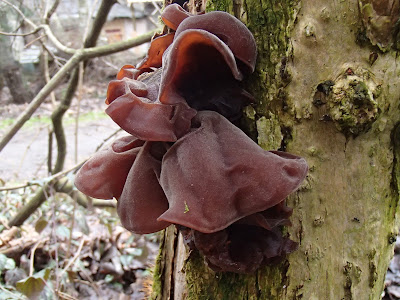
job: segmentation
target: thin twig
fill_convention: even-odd
[[[19,165],[17,169],[16,173],[19,174],[25,159],[28,153],[29,152],[32,145],[37,139],[39,135],[44,128],[45,127],[41,127],[34,136],[31,140],[27,147],[25,149],[24,154],[23,154]]]
[[[26,33],[20,33],[4,32],[0,31],[0,35],[11,36],[27,36],[35,34],[44,28],[39,27],[30,32]]]
[[[43,39],[46,35],[42,35],[38,37],[37,37],[25,45],[24,48],[25,49],[29,47],[34,43],[39,40]]]
[[[54,253],[55,255],[55,273],[57,274],[56,278],[55,287],[56,291],[59,287],[59,275],[58,277],[59,271],[59,262],[58,251],[59,243],[57,243],[56,226],[56,210],[58,198],[52,197],[53,201],[52,200],[51,211],[52,211],[51,218],[51,243],[55,245]],[[43,188],[43,190],[46,201],[48,201],[48,195],[47,197],[46,189]],[[53,188],[54,187],[50,186],[49,191],[51,196],[53,196]]]
[[[47,51],[43,51],[43,55],[44,71],[44,75],[46,83],[47,84],[48,84],[51,78],[50,79],[49,64],[48,53]],[[52,104],[53,108],[54,109],[56,105],[56,100],[55,93],[53,90],[50,94]]]
[[[34,271],[34,258],[35,252],[37,248],[42,241],[43,240],[38,240],[40,241],[37,241],[31,250],[30,265],[29,277],[31,277],[33,275]]]
[[[69,238],[67,246],[67,250],[66,255],[67,259],[70,256],[71,244],[73,233],[73,229],[74,229],[76,213],[77,199],[77,194],[73,194],[73,196],[72,198],[74,202],[73,205],[72,219],[71,222]]]
[[[69,268],[77,259],[79,256],[82,250],[85,241],[85,237],[84,239],[83,237],[78,248],[77,252],[74,257],[70,260],[66,266],[61,272],[60,277],[62,277],[62,276]]]
[[[47,164],[47,168],[48,174],[51,174],[52,166],[52,160],[53,138],[53,132],[50,128],[49,130],[48,135],[48,147]]]
[[[80,62],[79,66],[78,85],[77,106],[77,110],[75,118],[75,129],[74,133],[75,141],[75,154],[74,152],[75,163],[77,163],[78,159],[78,141],[79,121],[80,111],[82,98],[83,96],[83,83],[84,67],[84,63]]]
[[[109,140],[123,130],[120,128],[119,128],[103,140],[102,143],[100,143],[97,147],[95,151],[96,152],[102,148],[106,142],[110,141]]]
[[[79,299],[72,296],[58,290],[55,290],[55,293],[58,295],[60,299],[71,300],[77,300]]]
[[[45,24],[49,24],[50,19],[51,17],[55,12],[60,2],[60,0],[55,0],[53,3],[53,4],[50,9],[46,10],[46,11],[43,18],[45,23]]]

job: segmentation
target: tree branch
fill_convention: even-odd
[[[43,29],[39,27],[30,32],[26,33],[14,33],[4,32],[0,31],[0,35],[11,36],[27,36],[35,34],[41,30]]]
[[[44,20],[45,24],[49,24],[51,16],[54,14],[60,2],[60,0],[56,0],[52,3],[54,4],[45,12],[44,16]]]
[[[78,50],[68,61],[52,78],[40,91],[21,115],[17,119],[13,126],[9,129],[0,142],[0,152],[25,123],[33,114],[46,98],[59,84],[70,71],[77,66],[80,61],[90,58],[104,56],[125,50],[142,44],[150,41],[155,32],[159,31],[159,28],[156,29],[132,39],[108,45]]]
[[[9,221],[8,225],[9,227],[22,225],[39,206],[46,200],[46,196],[52,187],[57,192],[63,193],[67,194],[73,198],[76,197],[78,204],[86,208],[90,206],[87,200],[87,197],[79,191],[75,189],[74,185],[67,179],[69,178],[64,177],[52,183],[47,184],[42,187],[39,190],[22,209],[20,209],[16,215]],[[114,200],[100,200],[92,199],[92,206],[103,207],[116,207]]]
[[[62,120],[65,113],[70,107],[73,97],[75,94],[79,79],[79,73],[78,68],[75,68],[72,73],[69,80],[66,92],[64,97],[52,114],[51,118],[53,125],[53,129],[57,143],[57,159],[52,173],[60,172],[63,168],[66,155],[66,148],[67,144]],[[100,34],[101,30],[107,19],[108,14],[116,1],[102,0],[90,30],[87,33],[83,42],[83,48],[94,47]],[[86,61],[83,62],[83,71],[86,66]]]

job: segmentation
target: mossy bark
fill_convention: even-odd
[[[187,299],[380,299],[386,270],[393,252],[393,246],[398,230],[397,226],[400,173],[400,110],[400,71],[398,55],[392,47],[383,49],[367,35],[372,29],[366,30],[359,2],[354,0],[297,1],[245,0],[241,1],[211,0],[207,5],[212,9],[228,11],[242,20],[254,34],[259,51],[256,71],[246,84],[257,100],[256,106],[246,108],[243,129],[265,149],[280,149],[302,156],[308,161],[310,172],[303,186],[286,201],[293,209],[292,226],[285,229],[291,238],[299,243],[299,249],[276,266],[262,268],[252,275],[240,275],[228,273],[215,273],[206,266],[197,252],[169,255],[172,268],[179,268],[185,278]],[[174,276],[171,272],[158,278],[172,277],[168,294],[154,293],[154,299],[180,299],[174,296]],[[176,262],[180,255],[186,255],[184,265],[177,267]],[[162,256],[168,250],[161,248]]]

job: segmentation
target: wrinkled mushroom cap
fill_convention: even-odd
[[[161,17],[164,23],[170,28],[176,31],[178,27],[181,22],[192,15],[181,7],[180,5],[174,3],[167,6],[166,6],[161,15]]]
[[[126,136],[115,141],[110,147],[98,152],[85,163],[78,172],[75,178],[75,186],[83,193],[91,197],[101,199],[106,199],[119,198],[122,192],[126,179],[128,173],[136,158],[144,142],[132,136]]]
[[[141,149],[127,177],[123,191],[118,201],[117,211],[123,226],[130,231],[139,234],[145,234],[160,231],[171,224],[165,221],[158,221],[157,218],[168,209],[168,202],[158,180],[161,168],[161,159],[164,152],[165,148],[163,143],[146,142]]]
[[[308,167],[304,159],[284,152],[269,152],[262,149],[241,131],[218,113],[208,111],[198,112],[194,120],[194,127],[191,132],[176,142],[164,156],[160,182],[169,202],[169,209],[159,217],[159,220],[182,225],[204,233],[210,233],[222,230],[234,222],[246,216],[263,211],[278,204],[287,196],[299,187],[306,175]]]
[[[176,30],[175,38],[178,38],[181,34],[187,30],[195,29],[199,29],[207,31],[218,37],[222,41],[229,47],[236,58],[242,63],[242,71],[248,74],[253,72],[255,67],[257,52],[256,44],[253,35],[243,23],[228,13],[219,11],[215,11],[200,15],[192,16],[183,20]]]
[[[110,105],[106,108],[106,113],[123,129],[139,139],[149,141],[166,141],[173,142],[189,131],[191,124],[191,120],[196,113],[196,111],[188,106],[186,102],[171,104],[163,104],[157,100],[159,87],[158,82],[154,80],[148,82],[144,82],[126,77],[119,80],[114,80],[109,83],[106,102]],[[155,78],[160,72],[154,72]]]

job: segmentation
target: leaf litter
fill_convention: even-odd
[[[8,228],[6,224],[22,205],[19,191],[0,192],[3,200],[0,205],[0,299],[145,299],[151,288],[151,272],[158,250],[158,234],[140,235],[133,234],[121,227],[114,208],[92,208],[86,209],[80,206],[74,208],[73,199],[63,194],[51,195],[44,205],[21,226]],[[31,191],[25,191],[24,195],[33,193],[33,187]]]

